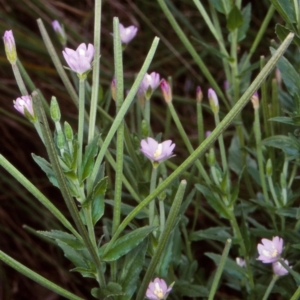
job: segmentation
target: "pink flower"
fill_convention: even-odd
[[[203,94],[200,86],[197,86],[196,89],[196,101],[199,103],[201,103],[203,98]]]
[[[172,287],[168,287],[166,283],[163,279],[157,278],[155,278],[153,282],[150,282],[148,288],[146,292],[146,297],[150,300],[156,300],[165,299],[165,298],[167,295],[172,289]]]
[[[123,44],[127,44],[134,38],[137,33],[138,28],[134,26],[125,27],[120,23],[119,25],[120,37]]]
[[[22,96],[13,101],[14,105],[14,108],[22,114],[25,115],[25,107],[26,109],[30,115],[34,117],[34,113],[33,109],[32,100],[30,96],[26,95],[27,96]]]
[[[93,59],[94,53],[94,47],[92,44],[88,44],[88,48],[85,43],[81,43],[76,50],[76,51],[67,47],[63,52],[63,55],[66,61],[70,68],[71,69],[79,75],[81,75],[91,69],[91,63]]]
[[[154,72],[153,72],[150,74],[149,75],[147,72],[142,81],[138,91],[139,96],[144,96],[147,98],[145,99],[150,99],[151,96],[153,92],[158,86],[160,82],[160,76],[158,73]]]
[[[8,61],[12,64],[15,64],[17,59],[17,55],[15,41],[12,30],[8,30],[6,31],[5,32],[3,38],[5,49]]]
[[[246,267],[246,261],[243,259],[239,257],[236,257],[236,263],[241,267]]]
[[[286,270],[282,264],[279,261],[272,263],[273,273],[278,276],[283,276],[287,274],[288,274],[288,270]],[[289,266],[289,264],[287,260],[284,260],[285,264]]]
[[[148,158],[153,162],[159,162],[163,161],[167,159],[173,155],[173,149],[175,148],[175,144],[170,140],[165,141],[161,143],[158,143],[157,141],[150,137],[147,138],[142,140],[140,146],[141,144],[141,148],[140,151]]]
[[[258,244],[257,247],[259,253],[259,257],[257,259],[262,261],[264,263],[271,263],[275,262],[279,259],[281,254],[283,250],[283,241],[284,240],[277,236],[270,240],[266,239],[262,239],[262,244]]]

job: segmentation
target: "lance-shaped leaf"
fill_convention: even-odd
[[[99,249],[99,253],[102,260],[105,261],[114,261],[118,259],[122,256],[126,254],[134,248],[144,240],[151,232],[157,228],[157,226],[146,226],[135,230],[116,240],[116,241],[107,253],[103,256],[102,255],[102,254],[105,250],[107,244],[103,246]]]

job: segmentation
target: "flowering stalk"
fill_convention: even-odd
[[[208,96],[210,104],[211,107],[214,114],[214,117],[216,126],[218,126],[220,123],[219,112],[219,104],[217,96],[214,90],[210,88],[208,91]],[[228,170],[226,154],[224,143],[223,135],[222,134],[218,137],[218,141],[220,149],[221,158],[223,170],[224,173],[228,172]]]
[[[171,100],[172,100],[171,95],[170,88],[168,87],[168,83],[163,79],[161,82],[161,88],[163,92],[165,100],[174,122],[190,154],[194,152],[194,150],[189,138],[188,137],[177,114]],[[211,184],[211,181],[204,168],[199,160],[198,159],[195,163],[199,171],[199,172],[204,179],[207,184]]]
[[[268,286],[268,287],[264,295],[262,300],[266,300],[268,299],[271,292],[275,284],[279,277],[280,276],[278,276],[274,274],[270,283]]]
[[[122,121],[126,113],[135,97],[137,91],[148,68],[153,58],[156,49],[158,45],[159,39],[155,38],[143,65],[132,87],[126,97],[123,104],[112,125],[102,145],[99,153],[96,159],[93,171],[90,177],[91,177],[90,183],[87,187],[89,192],[93,189],[91,183],[93,183],[98,173],[98,170],[101,164],[106,152],[109,145],[114,136],[114,135]]]
[[[153,167],[151,175],[150,188],[150,194],[154,191],[156,187],[157,173],[157,167]],[[150,226],[153,225],[155,214],[155,199],[149,203],[149,224]]]
[[[100,70],[100,50],[101,36],[100,32],[101,32],[102,0],[95,0],[94,17],[94,38],[93,42],[95,54],[94,55],[92,79],[93,84],[92,91],[90,107],[89,123],[88,130],[88,144],[93,140],[95,132],[95,124],[96,120],[99,88]]]
[[[158,245],[152,258],[149,264],[146,272],[137,294],[136,300],[140,300],[144,299],[145,294],[148,284],[150,281],[161,258],[161,256],[165,248],[171,232],[174,228],[174,226],[177,220],[182,201],[186,187],[186,181],[182,180],[180,183],[172,205],[166,222],[164,231],[161,234],[159,238]]]
[[[221,276],[225,265],[226,260],[228,256],[232,241],[231,239],[227,239],[222,255],[220,261],[212,284],[209,295],[208,300],[213,300],[218,287]]]
[[[202,103],[203,95],[201,89],[199,85],[196,89],[196,101],[197,117],[198,139],[198,143],[199,145],[203,142],[204,138],[204,125],[203,120]]]
[[[270,204],[269,196],[268,194],[264,171],[263,158],[261,142],[261,131],[259,115],[259,101],[258,96],[259,95],[255,94],[251,97],[252,104],[253,102],[254,114],[254,124],[253,124],[256,142],[256,146],[257,158],[259,167],[260,181],[262,186],[264,198],[266,202],[266,203]]]

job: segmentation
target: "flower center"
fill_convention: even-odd
[[[24,100],[20,100],[19,99],[18,104],[23,107],[24,105],[25,107],[25,101]]]
[[[264,250],[263,249],[263,254],[268,257],[273,257],[273,258],[278,256],[278,251],[275,249],[272,250],[274,251]]]
[[[155,288],[154,293],[158,298],[159,299],[163,299],[164,295],[163,291],[160,287],[158,283],[155,283]]]
[[[85,50],[81,49],[79,49],[79,55],[81,56],[85,56]]]
[[[153,155],[155,159],[156,158],[157,158],[161,155],[162,151],[162,144],[160,144],[162,143],[158,144],[157,148]]]

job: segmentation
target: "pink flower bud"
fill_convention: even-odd
[[[5,49],[8,61],[12,64],[16,64],[17,59],[17,55],[15,41],[12,30],[7,30],[9,31],[5,31],[3,38]]]
[[[163,94],[165,100],[167,104],[172,102],[172,94],[170,86],[168,82],[164,79],[163,78],[160,84],[161,90]]]
[[[25,115],[25,109],[27,110],[30,115],[34,118],[35,116],[33,109],[32,100],[30,96],[26,95],[27,96],[22,96],[13,101],[14,105],[14,108],[22,114]]]

